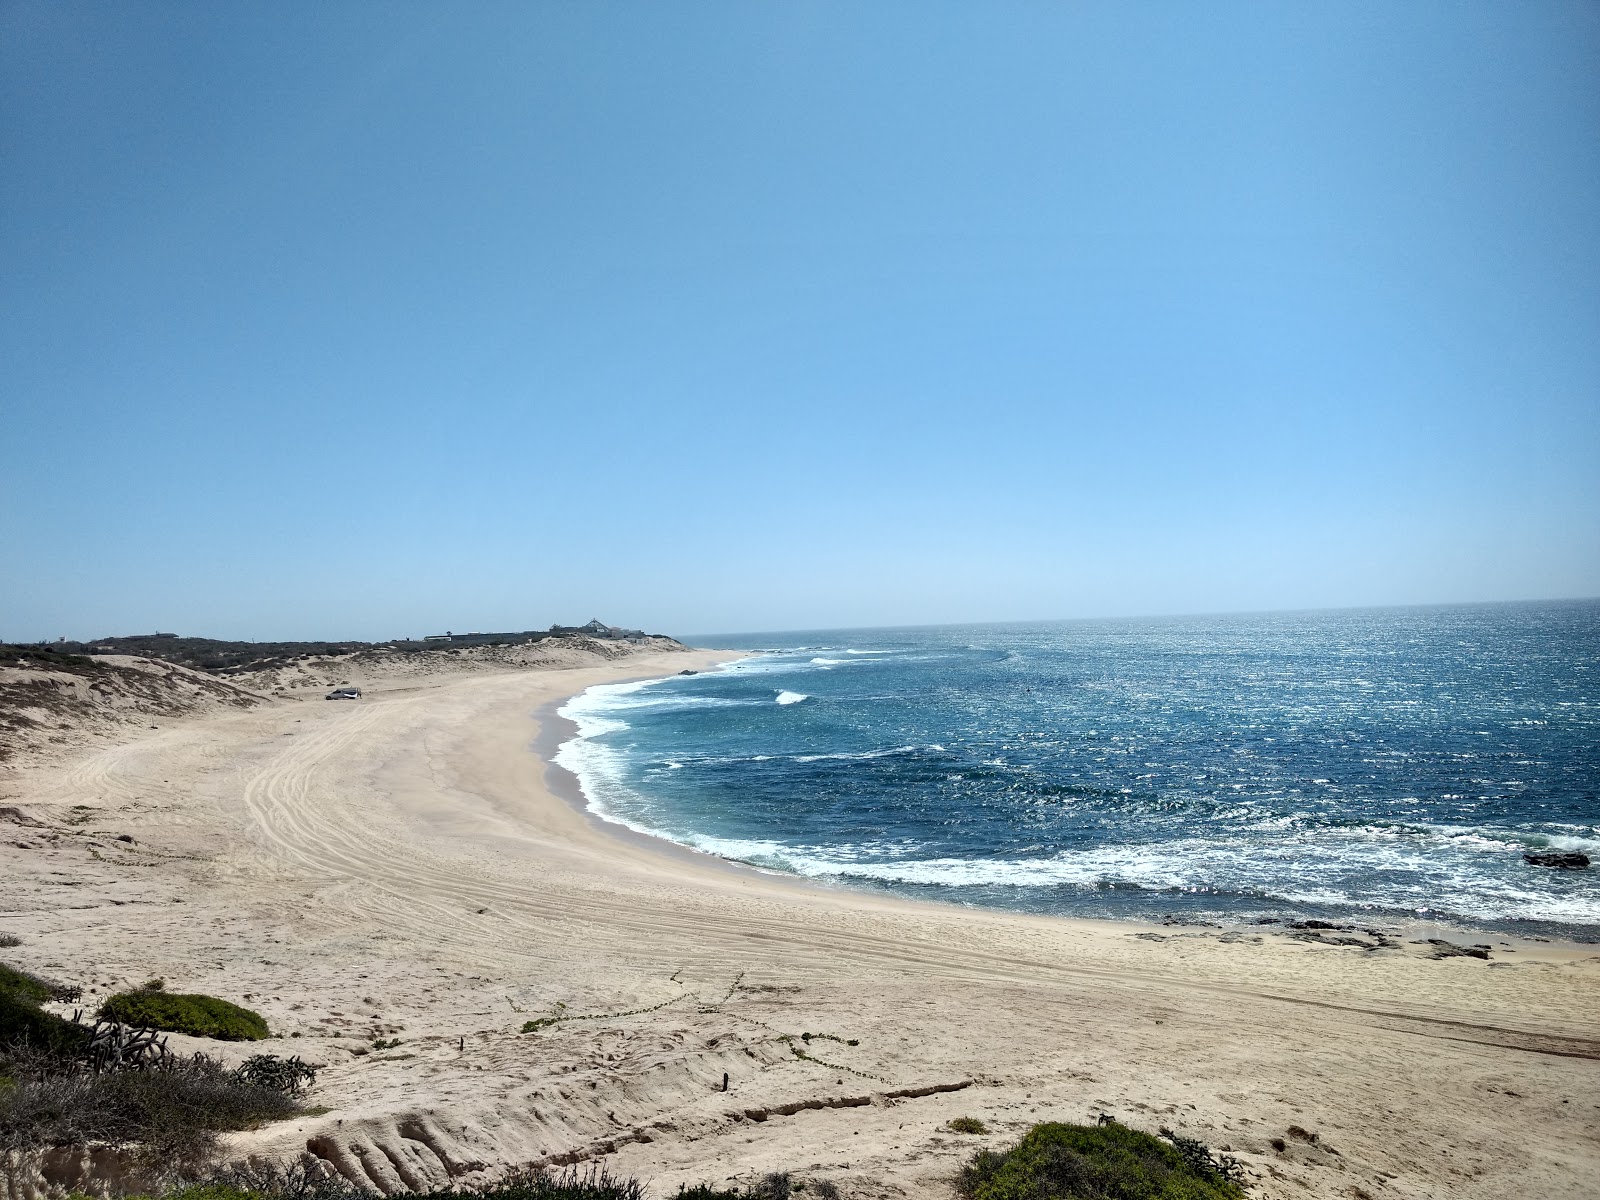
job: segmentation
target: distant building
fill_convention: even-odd
[[[575,627],[555,625],[551,626],[551,633],[558,636],[585,636],[603,640],[617,640],[640,641],[647,636],[642,630],[630,630],[608,625],[596,618],[584,625]]]

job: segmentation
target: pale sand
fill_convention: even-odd
[[[536,753],[536,713],[595,682],[712,666],[717,654],[643,655],[608,665],[392,679],[359,703],[281,700],[253,710],[172,721],[133,740],[8,773],[0,805],[24,805],[45,827],[0,823],[0,929],[26,938],[4,959],[105,991],[149,978],[250,1003],[286,1038],[255,1046],[326,1064],[311,1099],[331,1111],[234,1139],[241,1152],[314,1152],[385,1190],[485,1177],[507,1164],[599,1159],[669,1197],[680,1182],[721,1181],[778,1169],[837,1182],[846,1196],[951,1197],[951,1176],[978,1145],[1002,1145],[1040,1119],[1092,1120],[1101,1112],[1151,1132],[1163,1124],[1231,1151],[1251,1169],[1251,1197],[1600,1195],[1600,960],[1591,947],[1494,942],[1493,960],[1423,958],[1424,945],[1372,952],[1305,943],[1266,930],[1164,929],[976,911],[814,886],[617,833],[563,799]],[[613,1013],[650,1010],[517,1032],[530,1017]],[[941,1129],[958,1114],[983,1118],[992,1133],[966,1137]],[[367,1050],[377,1035],[401,1039],[395,1050]]]

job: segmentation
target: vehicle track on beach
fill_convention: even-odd
[[[385,716],[381,704],[346,710],[323,720],[321,726],[299,734],[265,764],[245,775],[241,798],[252,819],[257,846],[279,870],[322,884],[356,883],[366,890],[342,895],[341,901],[394,931],[407,930],[416,935],[475,939],[482,931],[464,918],[460,902],[468,897],[458,868],[454,873],[432,863],[426,849],[388,837],[360,820],[339,799],[338,779],[328,779],[334,765],[369,737]]]

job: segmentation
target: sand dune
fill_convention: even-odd
[[[1600,1123],[1600,1010],[1594,949],[1485,937],[1491,958],[1432,958],[1424,929],[1377,951],[1296,939],[1282,932],[1073,922],[917,904],[761,874],[600,826],[561,794],[571,783],[532,751],[554,743],[556,701],[593,683],[711,665],[718,655],[656,650],[607,663],[581,655],[537,669],[500,663],[423,677],[373,676],[361,703],[282,700],[190,718],[54,762],[23,760],[3,780],[0,825],[0,927],[26,939],[7,959],[105,992],[146,978],[242,1000],[264,1013],[280,1038],[269,1047],[326,1064],[313,1100],[329,1112],[235,1138],[239,1154],[311,1154],[382,1191],[486,1177],[507,1166],[602,1159],[668,1195],[681,1182],[733,1180],[777,1169],[836,1181],[847,1195],[949,1197],[951,1175],[976,1146],[1010,1140],[1034,1121],[1111,1115],[1145,1129],[1167,1125],[1235,1153],[1253,1172],[1252,1197],[1595,1195]],[[985,1119],[991,1135],[955,1135],[943,1123],[960,1114]]]

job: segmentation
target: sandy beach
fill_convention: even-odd
[[[1042,918],[912,902],[767,874],[627,833],[581,811],[573,780],[547,759],[565,733],[554,707],[591,684],[714,667],[727,653],[658,650],[616,659],[364,678],[361,702],[284,698],[162,722],[49,756],[18,756],[0,779],[0,930],[23,938],[4,960],[84,986],[87,1001],[149,978],[246,1003],[266,1016],[276,1038],[257,1047],[323,1064],[311,1101],[326,1112],[231,1138],[238,1154],[310,1154],[383,1191],[487,1178],[510,1166],[599,1161],[669,1197],[682,1182],[744,1180],[777,1169],[838,1184],[845,1196],[950,1198],[953,1173],[979,1146],[1007,1144],[1037,1120],[1117,1121],[1196,1136],[1246,1163],[1252,1197],[1581,1197],[1600,1188],[1600,948],[1422,929],[1342,944],[1266,927],[1149,926]],[[1439,953],[1429,938],[1489,946],[1487,959]],[[944,1127],[955,1116],[979,1117],[991,1132],[964,1136]]]

